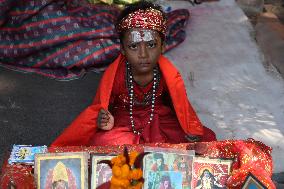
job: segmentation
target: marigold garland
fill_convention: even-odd
[[[109,165],[112,169],[112,177],[110,183],[110,189],[142,189],[144,181],[143,177],[142,164],[142,160],[145,155],[149,153],[146,152],[138,154],[140,153],[133,151],[129,153],[127,148],[124,148],[124,153],[119,155],[115,157],[110,160],[104,160],[99,163],[105,163]]]

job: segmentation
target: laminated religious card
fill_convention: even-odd
[[[155,148],[145,147],[144,152],[151,152],[144,157],[144,162],[143,173],[145,181],[144,189],[157,189],[155,188],[161,189],[168,188],[168,189],[172,188],[179,189],[190,189],[191,183],[191,173],[192,163],[194,155],[194,151],[180,150],[176,149],[162,148]]]
[[[227,180],[230,174],[232,162],[232,160],[218,159],[214,159],[199,157],[194,157],[192,167],[192,189],[204,189],[202,188],[211,189],[217,188],[220,189],[226,189],[226,186]]]
[[[182,189],[186,187],[184,186],[183,185],[183,176],[181,172],[173,171],[150,171],[148,172],[147,181],[144,185],[144,188],[151,189]],[[186,188],[190,188],[189,186]]]
[[[91,189],[95,189],[101,185],[109,181],[110,181],[112,174],[112,169],[107,164],[103,163],[98,163],[102,160],[110,160],[114,157],[116,156],[112,155],[94,154],[92,154],[91,159],[91,167],[92,165],[91,171],[92,169],[91,178]]]
[[[58,188],[79,189],[88,189],[88,160],[89,154],[82,152],[71,152],[69,153],[56,153],[36,154],[35,159],[35,177],[38,189],[54,189]]]
[[[242,189],[267,189],[267,187],[262,184],[253,174],[249,173],[245,180],[244,185],[243,184]]]
[[[11,152],[10,157],[8,161],[9,164],[18,163],[29,164],[33,164],[34,162],[34,160],[35,154],[40,153],[46,153],[47,151],[47,146],[41,146],[23,145],[13,145],[12,151]]]

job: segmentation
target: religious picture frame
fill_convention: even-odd
[[[47,153],[48,151],[47,146],[41,146],[23,145],[18,145],[14,144],[9,158],[8,161],[9,164],[17,163],[28,164],[33,165],[34,163],[35,154],[40,153]]]
[[[147,182],[145,182],[144,187],[144,189],[146,188],[149,189],[183,189],[183,176],[181,172],[173,171],[149,171],[147,174],[147,179],[146,177]]]
[[[269,189],[261,183],[252,173],[249,173],[247,176],[241,189]]]
[[[213,188],[226,189],[226,184],[231,172],[232,160],[230,159],[208,158],[209,157],[195,157],[193,158],[192,171],[192,175],[191,188],[193,189],[206,188]]]
[[[95,189],[105,183],[109,181],[110,181],[112,174],[112,169],[107,164],[103,163],[98,163],[102,160],[111,160],[116,155],[100,154],[91,154],[91,189]]]
[[[144,185],[144,189],[157,189],[155,188],[162,189],[166,188],[185,189],[190,189],[191,185],[191,177],[192,179],[191,171],[194,154],[194,151],[160,148],[145,148],[144,151],[146,152],[150,152],[150,154],[146,155],[143,160],[143,173],[145,181]]]
[[[35,157],[35,168],[34,166],[36,183],[38,189],[47,189],[54,188],[52,189],[60,188],[79,189],[88,189],[88,164],[89,154],[85,152],[68,152],[64,153],[56,153],[36,154]]]

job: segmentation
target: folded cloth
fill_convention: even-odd
[[[120,12],[120,8],[110,5],[94,4],[87,4],[77,0],[60,1],[54,0],[27,0],[23,1],[1,0],[0,11],[0,65],[10,69],[27,72],[34,72],[49,77],[57,79],[66,80],[75,79],[81,76],[89,70],[102,70],[116,58],[119,53],[120,43],[114,25]],[[184,28],[189,18],[189,12],[183,9],[174,11],[168,14],[168,26],[169,30],[166,41],[166,50],[169,50],[182,42],[185,38],[185,33]]]

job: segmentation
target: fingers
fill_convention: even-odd
[[[112,114],[108,111],[110,110],[105,110],[105,112],[109,115],[110,115]]]
[[[111,113],[107,110],[101,109],[99,113],[100,118],[103,119],[109,119],[109,114]]]
[[[101,124],[105,124],[109,122],[109,119],[103,119],[103,118],[100,120]]]
[[[108,121],[110,117],[109,118],[109,114],[105,113],[104,112],[101,116],[101,120],[105,120]]]
[[[98,128],[102,129],[106,128],[108,125],[108,123],[101,123],[100,127]]]
[[[108,110],[100,109],[98,117],[98,127],[102,129],[106,128],[108,125],[110,121],[110,115],[111,115],[109,111]]]
[[[108,119],[108,115],[106,111],[102,109],[99,111],[98,118],[99,119],[101,120],[102,119]]]
[[[109,121],[110,118],[109,115],[106,114],[102,114],[100,118],[100,124],[101,126],[105,126]]]

